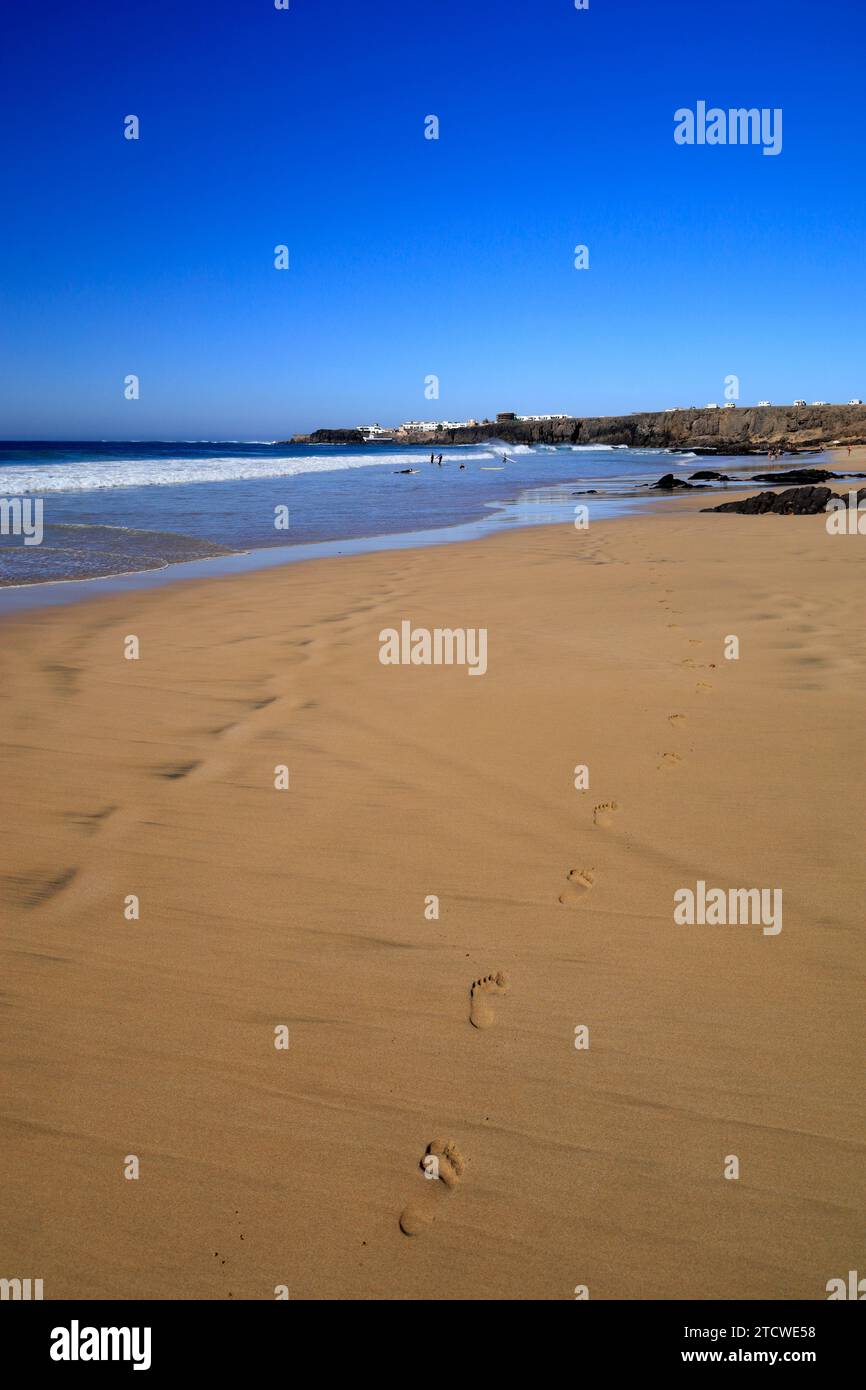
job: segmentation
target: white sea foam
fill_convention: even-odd
[[[16,464],[0,469],[0,490],[9,497],[36,494],[92,492],[139,487],[175,487],[202,483],[254,481],[374,467],[398,468],[415,466],[428,460],[428,445],[416,450],[377,451],[321,450],[314,453],[252,457],[228,454],[210,458],[176,456],[161,458],[89,459],[40,465]],[[552,453],[609,453],[620,446],[598,445],[528,445],[493,439],[477,445],[440,449],[449,462],[500,462],[503,453],[510,458],[525,457],[547,458]],[[676,461],[682,464],[697,456],[688,454],[678,456]],[[644,455],[665,454],[667,450],[641,450]],[[441,451],[432,445],[433,454]]]
[[[590,444],[580,445],[563,442],[553,444],[541,443],[530,445],[518,443],[496,438],[485,442],[490,451],[500,455],[504,452],[510,455],[523,455],[536,456],[547,453],[586,452],[606,452],[629,447],[624,445]],[[460,456],[464,457],[462,450]]]
[[[298,456],[186,458],[134,459],[77,461],[59,465],[13,465],[0,470],[0,487],[6,496],[58,492],[84,492],[136,487],[179,486],[191,484],[269,479],[377,466],[406,466],[419,463],[418,453],[371,453],[354,454],[346,452]],[[460,458],[485,459],[491,456],[487,450],[461,453]]]

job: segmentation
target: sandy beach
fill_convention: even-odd
[[[272,1299],[282,1285],[293,1299],[572,1299],[579,1285],[594,1299],[815,1299],[864,1259],[863,795],[864,538],[827,536],[823,517],[701,515],[692,496],[638,518],[522,530],[467,544],[322,561],[3,619],[4,834],[1,851],[3,1075],[0,1205],[5,1267],[44,1280],[46,1298]],[[463,666],[383,666],[378,634],[407,620],[418,626],[487,629],[487,673],[474,679]],[[674,892],[697,885],[783,890],[783,927],[675,924]],[[428,1180],[420,1162],[434,1140],[440,1180]]]

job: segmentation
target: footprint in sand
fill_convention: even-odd
[[[697,692],[705,692],[712,689],[712,684],[704,681],[699,681],[695,688]]]
[[[673,726],[678,726],[684,724],[687,718],[684,714],[678,713],[673,713],[667,716],[669,721]]]
[[[572,906],[580,903],[592,889],[594,882],[594,870],[590,868],[572,869],[568,875],[568,885],[558,899],[561,904]]]
[[[611,802],[601,803],[595,806],[593,813],[593,824],[598,827],[604,828],[608,828],[613,825],[614,819],[619,811],[619,804],[612,800]]]
[[[661,756],[661,760],[656,769],[675,767],[682,761],[681,755],[675,752],[664,752]]]
[[[420,1165],[431,1184],[438,1178],[449,1192],[457,1186],[464,1172],[465,1162],[454,1140],[434,1139],[428,1146]],[[437,1203],[442,1199],[438,1190],[409,1202],[399,1217],[400,1228],[407,1236],[414,1236],[422,1232],[435,1219]]]
[[[499,971],[473,982],[470,989],[470,1021],[478,1030],[490,1027],[495,1022],[495,1014],[489,1000],[489,995],[509,992],[510,982],[504,972]]]

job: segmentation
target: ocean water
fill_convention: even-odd
[[[342,548],[380,548],[419,535],[444,541],[463,534],[569,519],[578,500],[591,506],[591,516],[602,517],[653,503],[644,488],[666,471],[688,473],[700,465],[694,455],[613,447],[507,445],[497,441],[442,449],[443,465],[430,464],[430,448],[397,446],[293,446],[219,441],[151,443],[0,443],[0,498],[42,503],[42,543],[26,545],[21,534],[0,534],[0,586],[25,586],[182,568],[184,573],[210,557],[206,572],[231,570],[230,557],[253,553],[265,561],[326,552],[328,543],[343,543]],[[743,466],[743,460],[717,460],[709,465],[727,471]],[[278,509],[288,509],[288,529],[275,526]]]

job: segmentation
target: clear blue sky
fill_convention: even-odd
[[[866,397],[864,350],[864,191],[866,7],[858,0],[593,0],[579,13],[571,0],[293,0],[287,13],[268,0],[87,0],[87,5],[48,2],[4,7],[0,65],[2,216],[0,220],[0,436],[8,438],[273,438],[320,425],[493,414],[498,410],[600,414],[724,400],[724,376],[739,375],[742,401]],[[673,142],[674,111],[702,99],[716,106],[783,108],[783,151],[774,158],[753,147],[679,147]],[[140,375],[141,400],[124,401],[123,378]],[[272,268],[277,243],[290,246],[291,270]],[[572,268],[576,243],[590,246],[590,270]],[[122,138],[127,114],[141,117],[139,142]],[[427,374],[441,378],[439,402],[423,399]],[[424,140],[424,116],[440,118],[440,140]]]

